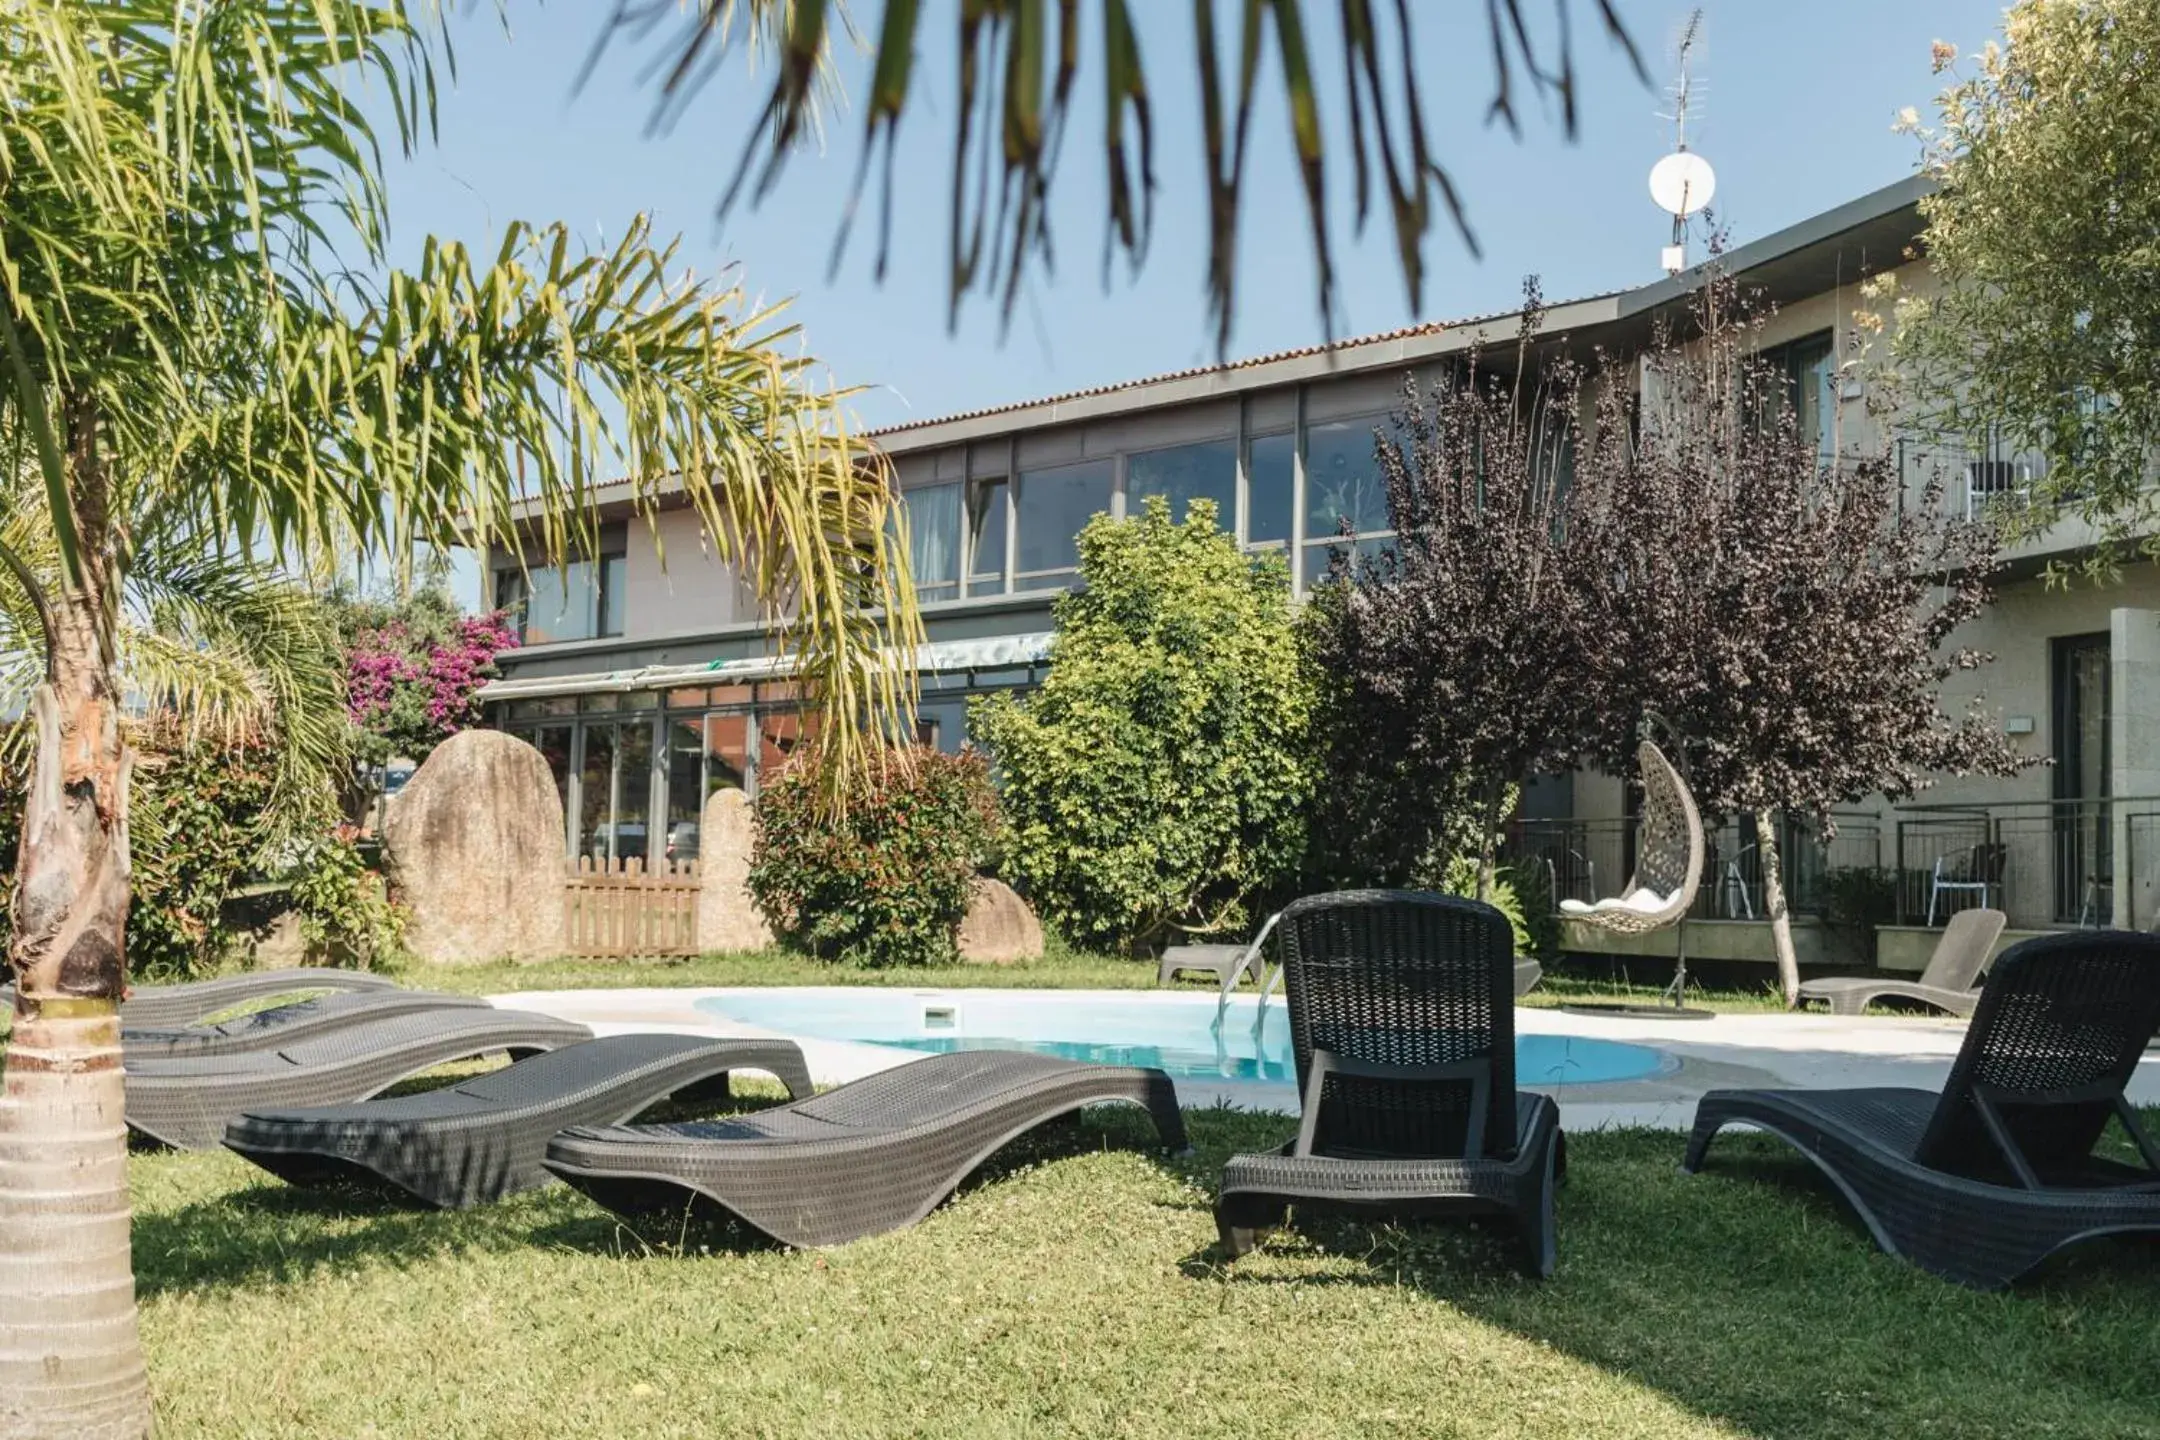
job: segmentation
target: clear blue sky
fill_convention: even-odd
[[[825,152],[798,154],[777,193],[716,231],[713,211],[763,89],[739,59],[715,78],[670,135],[648,137],[651,49],[611,57],[581,94],[571,90],[606,8],[595,0],[510,4],[514,33],[506,36],[483,4],[457,23],[458,75],[441,100],[441,143],[390,169],[395,255],[409,264],[429,232],[489,250],[507,220],[563,220],[590,239],[613,239],[639,210],[684,238],[684,261],[706,275],[736,263],[752,295],[788,299],[810,347],[843,382],[871,387],[857,404],[861,421],[884,425],[1208,362],[1214,357],[1202,289],[1206,223],[1186,6],[1139,5],[1158,117],[1157,233],[1145,273],[1103,287],[1099,91],[1085,84],[1067,143],[1053,219],[1062,263],[1054,279],[1035,283],[1002,341],[996,307],[977,297],[948,332],[944,289],[952,15],[958,0],[930,0],[916,79],[920,103],[902,130],[893,273],[881,287],[872,276],[873,231],[865,224],[837,276],[825,265],[859,153],[860,112],[837,113]],[[1423,308],[1413,313],[1399,276],[1384,212],[1354,241],[1346,203],[1337,208],[1345,335],[1512,307],[1525,272],[1538,272],[1553,300],[1652,280],[1666,221],[1646,196],[1646,170],[1669,146],[1669,53],[1690,5],[1679,0],[1618,0],[1659,87],[1644,89],[1592,25],[1578,25],[1584,134],[1573,147],[1533,114],[1519,143],[1482,123],[1490,85],[1482,4],[1424,4],[1419,56],[1439,152],[1466,198],[1485,256],[1473,261],[1449,229],[1431,234]],[[1821,0],[1805,6],[1761,0],[1709,0],[1693,143],[1719,170],[1718,211],[1738,242],[1770,231],[1910,173],[1916,145],[1890,128],[1900,106],[1926,106],[1939,83],[1929,70],[1929,42],[1940,37],[1971,51],[1999,28],[2000,0]],[[1240,254],[1242,293],[1231,355],[1260,353],[1319,340],[1308,239],[1279,106],[1262,111]],[[1334,136],[1343,118],[1339,77],[1325,65],[1324,117]],[[1332,5],[1311,9],[1332,57]],[[858,17],[875,20],[879,0],[855,0]],[[844,77],[859,85],[866,66],[850,55]]]

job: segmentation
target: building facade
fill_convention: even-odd
[[[913,568],[926,626],[921,739],[952,749],[965,740],[967,696],[1037,683],[1046,659],[1052,599],[1075,580],[1076,534],[1092,515],[1135,513],[1147,496],[1209,501],[1246,549],[1283,553],[1301,595],[1322,578],[1344,523],[1364,549],[1390,539],[1373,441],[1400,402],[1406,379],[1459,364],[1476,345],[1509,354],[1521,317],[1506,314],[1399,331],[889,428],[872,436],[893,462],[909,512]],[[1979,696],[2023,749],[2050,762],[2010,780],[1948,780],[1921,798],[1926,808],[1856,805],[1829,839],[1797,832],[1788,839],[1796,901],[1804,912],[1834,911],[1840,875],[1864,869],[1892,876],[1901,923],[1986,898],[2011,910],[2015,926],[2152,921],[2160,896],[2160,801],[2160,699],[2160,569],[2139,561],[2110,588],[2050,586],[2042,572],[2092,543],[2076,524],[2062,524],[2015,547],[1997,605],[1959,638],[1994,655],[1994,664],[1952,681],[1952,710]],[[654,529],[603,504],[598,553],[566,571],[522,574],[513,554],[492,555],[486,600],[521,610],[526,647],[503,657],[504,678],[483,692],[492,722],[533,740],[554,765],[569,811],[571,852],[599,857],[693,853],[702,798],[723,785],[748,789],[801,738],[795,695],[743,585],[706,556],[693,510],[664,511]],[[2015,500],[2040,474],[2036,458],[1909,435],[1876,415],[1863,380],[1839,369],[1839,348],[1870,277],[1888,275],[1908,295],[1929,286],[1915,177],[1727,253],[1725,267],[1778,308],[1760,337],[1785,367],[1803,423],[1814,426],[1825,454],[1889,448],[1915,505],[1940,481],[1939,502],[1967,513]],[[1621,779],[1585,773],[1539,783],[1527,797],[1517,842],[1565,895],[1614,890],[1626,877],[1630,829]],[[1538,335],[1582,355],[1636,351],[1687,302],[1693,276],[1550,306]],[[1768,956],[1750,826],[1723,828],[1689,940],[1691,953]]]

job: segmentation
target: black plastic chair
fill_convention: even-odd
[[[1942,1092],[1903,1088],[1711,1091],[1700,1101],[1683,1168],[1696,1172],[1720,1129],[1737,1123],[1776,1134],[1816,1164],[1848,1199],[1881,1247],[1943,1277],[1982,1289],[2010,1284],[2059,1250],[2092,1238],[2136,1232],[2160,1233],[2160,1150],[2125,1097],[2125,1088],[2160,1024],[2160,938],[2126,931],[2062,933],[2023,942],[1997,959]],[[2092,1153],[2111,1120],[2120,1123],[2143,1161],[2135,1166]]]
[[[1298,1138],[1278,1153],[1234,1156],[1226,1166],[1215,1211],[1222,1244],[1233,1256],[1245,1253],[1293,1207],[1375,1216],[1494,1214],[1510,1219],[1521,1231],[1526,1269],[1549,1276],[1556,1259],[1553,1191],[1566,1163],[1557,1107],[1549,1097],[1516,1091],[1514,1064],[1514,973],[1510,927],[1499,911],[1477,901],[1418,892],[1358,891],[1306,897],[1285,908],[1277,927],[1301,1097]]]

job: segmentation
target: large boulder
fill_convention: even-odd
[[[775,944],[775,936],[753,900],[747,882],[755,840],[755,827],[750,800],[742,791],[722,788],[707,798],[701,817],[698,866],[700,887],[696,939],[701,953],[761,950]]]
[[[408,908],[407,942],[419,957],[442,962],[474,963],[503,958],[538,959],[560,955],[563,943],[563,882],[566,868],[564,814],[551,771],[543,755],[522,740],[498,731],[469,729],[437,746],[390,805],[383,832],[385,869],[395,897]]]
[[[961,960],[972,963],[1005,964],[1042,957],[1045,938],[1039,921],[1027,902],[1005,883],[989,877],[977,877],[973,884],[969,908],[958,933],[957,944]]]

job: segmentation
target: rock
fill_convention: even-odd
[[[548,764],[536,749],[516,737],[492,730],[468,730],[438,745],[407,783],[384,822],[384,862],[392,893],[409,911],[406,936],[412,950],[425,960],[474,964],[500,958],[539,959],[560,955],[563,943],[563,882],[566,868],[564,814]]]
[[[1008,964],[1019,960],[1040,958],[1045,948],[1041,925],[1031,908],[1010,886],[994,878],[976,877],[969,908],[956,939],[961,960],[971,963]]]
[[[750,799],[740,790],[721,789],[707,798],[701,817],[698,864],[700,883],[696,937],[699,950],[706,953],[761,950],[773,946],[775,937],[747,889],[747,878],[756,837]]]

